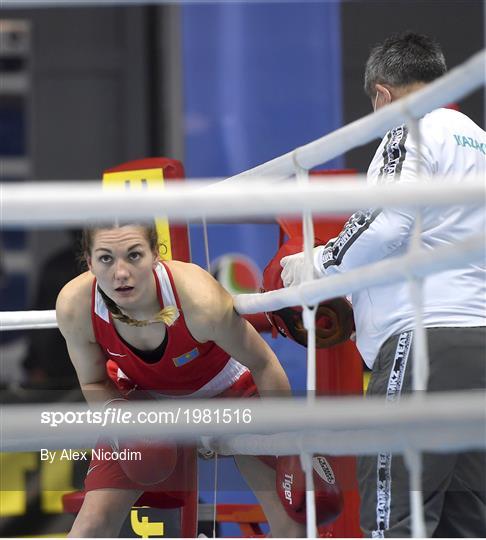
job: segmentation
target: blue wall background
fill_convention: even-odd
[[[340,127],[342,118],[341,101],[340,6],[338,2],[308,3],[234,4],[191,6],[183,6],[183,45],[186,170],[188,176],[229,176],[264,162]],[[341,166],[341,161],[335,161],[333,166]]]
[[[342,125],[340,3],[336,1],[317,3],[187,5],[182,8],[185,146],[185,168],[188,177],[231,176],[269,160],[326,134]],[[223,225],[209,226],[209,244],[211,260],[227,252],[238,252],[250,256],[262,270],[278,248],[278,227],[274,225]],[[290,379],[294,391],[305,388],[305,350],[288,340],[280,338],[271,342]],[[236,471],[232,459],[224,459],[219,462],[218,473],[219,479],[218,502],[250,502],[254,500]],[[212,503],[214,462],[201,463],[200,485],[202,499]],[[191,226],[192,259],[205,268],[204,246],[201,227]],[[226,535],[239,535],[237,526],[224,525],[222,531]],[[342,160],[338,159],[326,164],[331,168],[342,168]]]

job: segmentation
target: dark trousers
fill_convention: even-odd
[[[486,537],[486,452],[471,451],[462,453],[422,453],[423,470],[422,487],[427,533],[428,537]],[[401,455],[384,452],[376,456],[361,456],[358,461],[358,472],[361,500],[361,526],[366,537],[409,537],[411,533],[411,522],[409,496],[409,472]],[[428,347],[430,364],[427,392],[479,389],[486,389],[486,327],[474,328],[427,328]],[[373,367],[367,394],[387,396],[383,399],[396,400],[402,394],[411,392],[412,382],[412,350],[413,330],[391,337],[383,345]],[[486,441],[486,392],[484,436]]]

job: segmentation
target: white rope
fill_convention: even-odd
[[[306,353],[307,359],[306,387],[307,395],[307,399],[310,403],[315,399],[316,393],[316,347],[315,338],[316,320],[315,322],[316,312],[315,305],[304,305],[302,317],[304,326],[307,331],[307,349]],[[304,280],[308,281],[313,279],[313,262],[314,232],[312,213],[306,210],[302,216],[303,245],[304,257]],[[295,169],[297,184],[300,188],[309,184],[309,171],[301,168],[296,161]]]
[[[148,220],[152,217],[163,215],[175,222],[199,219],[203,215],[209,220],[215,220],[268,217],[274,215],[300,215],[304,212],[311,212],[315,215],[328,214],[340,214],[364,208],[391,207],[415,207],[423,205],[444,205],[475,204],[486,199],[486,186],[482,177],[472,177],[465,182],[463,178],[446,178],[447,189],[438,183],[439,177],[434,177],[434,182],[409,185],[394,184],[375,186],[364,185],[364,175],[360,180],[343,180],[341,175],[339,181],[317,182],[297,186],[294,181],[279,185],[278,190],[270,183],[225,185],[213,190],[201,189],[211,184],[195,182],[171,183],[162,188],[127,192],[123,190],[103,190],[99,183],[89,182],[30,182],[1,184],[2,226],[12,228],[83,225],[90,221],[108,222],[118,219],[143,219]]]
[[[441,247],[431,251],[410,252],[402,256],[388,259],[358,268],[339,275],[334,275],[304,283],[297,286],[259,294],[248,294],[235,296],[235,309],[241,314],[258,313],[264,311],[274,311],[288,306],[313,305],[325,300],[342,296],[379,284],[386,285],[405,279],[410,275],[418,277],[424,277],[432,273],[453,268],[462,268],[466,264],[479,260],[484,260],[486,251],[485,240],[485,235],[480,234],[458,244]]]
[[[316,375],[317,371],[316,364],[316,305],[311,306],[303,305],[302,318],[303,324],[307,332],[307,365],[306,367],[307,371],[306,378],[307,400],[312,403],[316,396]]]
[[[295,159],[302,168],[309,169],[322,164],[354,148],[365,144],[377,137],[381,138],[389,130],[407,122],[410,117],[419,118],[434,109],[460,99],[485,83],[486,50],[482,50],[463,63],[417,92],[388,105],[373,113],[349,124],[321,138],[273,160],[227,179],[225,183],[233,183],[241,181],[257,180],[260,176],[273,176],[277,178],[286,178],[293,174]]]
[[[203,239],[204,243],[204,249],[206,264],[206,269],[209,274],[211,271],[211,263],[209,249],[209,248],[208,225],[205,217],[203,217],[202,220]]]
[[[17,330],[38,329],[57,328],[57,323],[55,310],[46,310],[42,311],[22,311],[0,312],[0,331]]]
[[[216,534],[217,512],[217,505],[218,483],[218,464],[219,460],[217,451],[214,455],[214,472],[213,479],[214,483],[213,488],[213,522],[212,526],[213,538],[216,538]]]
[[[412,385],[413,392],[424,392],[427,390],[429,371],[428,341],[423,319],[423,278],[412,278],[409,283],[409,292],[412,305],[414,309],[414,331],[412,340],[413,356]]]
[[[132,403],[133,418],[142,411],[152,411],[163,414],[164,421],[160,424],[135,422],[110,426],[110,432],[128,438],[147,436],[160,438],[169,437],[182,441],[199,441],[200,436],[208,436],[210,446],[220,454],[271,455],[291,455],[323,452],[333,455],[365,454],[383,451],[399,452],[404,450],[404,440],[408,448],[442,452],[484,448],[486,444],[486,395],[481,391],[431,393],[418,400],[410,396],[402,396],[399,402],[385,406],[381,397],[350,397],[318,398],[313,406],[302,400],[295,399],[229,400],[169,400]],[[89,410],[86,404],[7,405],[2,408],[1,434],[3,451],[37,450],[43,448],[88,447],[95,442],[102,429],[99,425],[85,422],[64,424],[54,427],[40,421],[48,413],[53,412],[74,415]],[[240,412],[240,422],[209,422],[185,421],[194,417],[192,411],[204,411],[208,418],[220,417],[223,410]],[[246,410],[249,422],[242,421],[242,410]]]
[[[423,320],[423,278],[421,278],[409,275],[409,285],[410,297],[413,309],[414,321],[414,331],[412,343],[413,353],[412,388],[414,392],[425,392],[427,388],[429,371],[428,342]],[[415,162],[415,171],[418,179],[423,174],[423,155],[422,136],[417,119],[411,118],[408,124],[411,133],[417,144],[417,148],[418,158]],[[421,235],[423,227],[422,208],[417,208],[415,215],[415,219],[408,251],[414,250],[419,253],[423,248]]]
[[[415,450],[407,448],[404,452],[404,460],[409,470],[410,478],[410,490],[409,494],[411,513],[411,532],[413,538],[426,538],[427,536],[423,502],[422,483],[422,458],[419,452]]]
[[[313,277],[313,258],[314,236],[314,231],[312,213],[307,210],[302,213],[303,249],[305,259],[304,276],[304,280],[311,280]],[[295,171],[297,182],[297,187],[300,188],[309,185],[309,171],[301,168],[296,163]]]
[[[306,509],[306,538],[317,538],[316,515],[315,496],[314,491],[313,468],[312,455],[305,452],[300,452],[300,462],[305,474],[305,487]]]
[[[412,387],[414,391],[426,391],[428,382],[429,368],[428,342],[423,320],[423,277],[409,275],[409,293],[413,309],[414,323],[414,331],[412,343],[413,353]],[[417,209],[409,250],[418,253],[424,253],[421,240],[422,224],[422,215],[420,209]]]
[[[410,252],[400,257],[382,261],[353,270],[346,273],[304,283],[298,286],[265,293],[238,295],[234,297],[235,307],[239,313],[246,314],[277,310],[285,307],[301,305],[316,305],[322,301],[349,294],[358,290],[380,284],[390,284],[407,278],[411,275],[421,278],[432,273],[452,268],[463,267],[465,264],[479,260],[484,260],[486,239],[484,235],[478,235],[459,244],[441,247],[431,251]],[[55,311],[40,311],[0,312],[0,330],[13,330],[35,328],[56,328]]]
[[[304,326],[307,331],[307,338],[306,393],[307,401],[310,405],[315,402],[316,396],[316,351],[315,332],[316,326],[315,322],[316,310],[315,305],[311,306],[302,306],[303,310],[302,317]],[[305,474],[306,526],[306,538],[317,538],[316,515],[314,488],[312,455],[300,451],[300,461]],[[312,212],[304,211],[302,217],[303,244],[304,260],[304,280],[313,280],[313,262],[314,230]],[[300,167],[294,154],[295,175],[299,187],[309,185],[309,171]]]

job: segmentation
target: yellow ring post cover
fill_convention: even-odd
[[[151,169],[144,169],[110,172],[103,173],[103,187],[109,189],[117,189],[121,188],[135,190],[149,189],[152,187],[163,187],[164,183],[163,168],[155,168]],[[169,223],[167,219],[161,218],[156,218],[155,223],[161,247],[161,256],[164,260],[168,260],[172,259],[172,253],[170,237]]]

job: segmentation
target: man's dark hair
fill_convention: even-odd
[[[429,82],[443,75],[447,69],[444,56],[439,44],[430,37],[408,31],[404,33],[392,35],[381,43],[376,44],[372,49],[366,64],[364,88],[367,95],[372,98],[375,92],[375,84],[388,84],[395,87],[408,85],[419,82]]]

